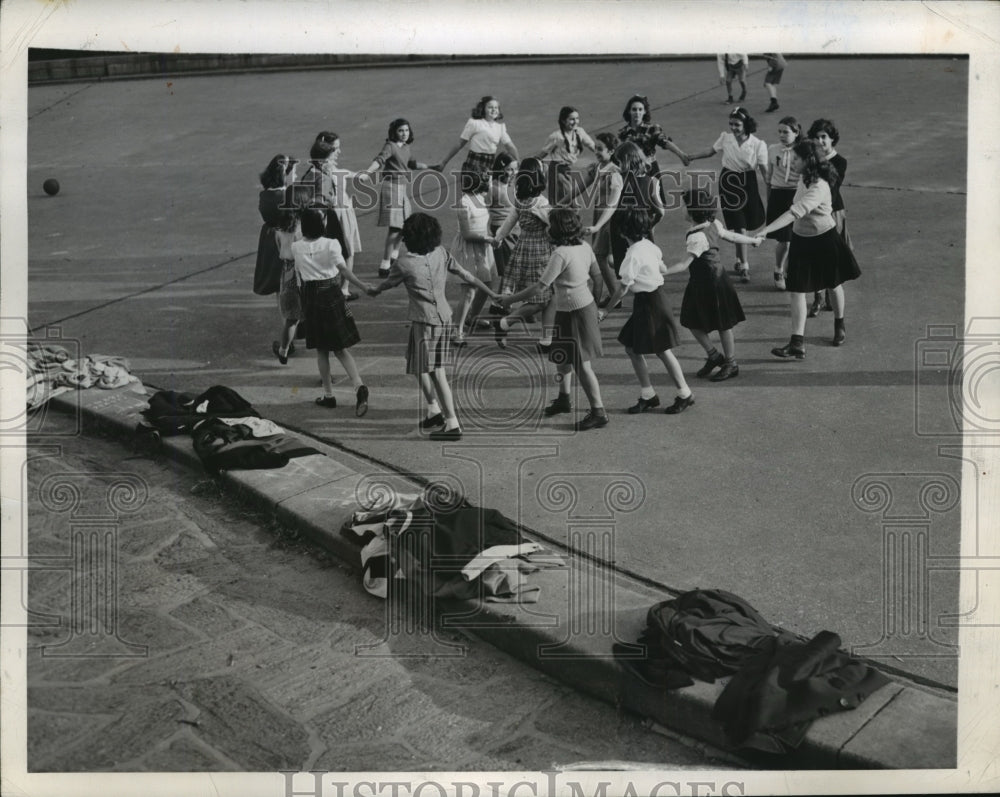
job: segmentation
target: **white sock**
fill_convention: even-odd
[[[640,397],[644,400],[650,400],[656,395],[655,390],[652,386],[648,387],[642,387],[640,391]]]
[[[509,331],[510,326],[508,321],[506,317],[502,317],[499,321],[499,328],[505,331]]]
[[[456,416],[453,416],[445,418],[445,431],[448,431],[459,428],[459,424]]]
[[[678,397],[684,399],[688,398],[692,395],[692,391],[688,386],[684,389],[678,391]]]
[[[392,249],[391,255],[391,259],[396,259],[398,258],[399,250],[399,246],[397,246]]]
[[[382,259],[380,263],[379,270],[388,270],[390,267],[390,259]]]
[[[539,343],[544,346],[550,346],[552,343],[552,335],[544,335],[539,339]]]
[[[441,413],[441,411],[437,401],[431,401],[427,406],[427,413],[426,417],[429,418]]]

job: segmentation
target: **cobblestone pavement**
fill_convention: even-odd
[[[429,636],[418,631],[386,638],[385,604],[363,592],[357,571],[297,541],[291,533],[219,489],[213,481],[172,463],[131,452],[120,443],[86,435],[33,440],[59,449],[28,449],[29,552],[36,567],[28,586],[28,771],[232,771],[323,770],[338,771],[537,770],[568,762],[626,760],[679,768],[726,769],[737,763],[705,745],[645,728],[639,719],[581,695],[473,638],[452,634],[450,640],[465,647],[464,657],[440,657]]]

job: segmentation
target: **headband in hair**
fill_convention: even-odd
[[[737,106],[730,112],[729,117],[737,117],[743,120],[750,118],[749,114],[746,109],[740,106]]]

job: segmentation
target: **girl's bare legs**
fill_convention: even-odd
[[[293,319],[285,319],[283,326],[279,345],[282,356],[286,356],[292,342],[299,322]]]
[[[834,309],[835,318],[841,319],[844,317],[846,306],[846,300],[843,285],[839,285],[830,291],[832,295],[832,302]]]
[[[441,409],[430,373],[422,373],[417,376],[418,382],[426,403],[425,419],[430,419],[437,415],[441,414]]]
[[[402,232],[401,228],[390,227],[386,235],[383,251],[383,257],[379,267],[379,272],[380,276],[385,276],[391,264],[391,260],[397,257],[401,242],[401,238]]]
[[[701,330],[695,329],[691,329],[690,331],[692,335],[708,355],[714,348],[707,333]]]
[[[669,349],[660,352],[656,355],[663,363],[680,396],[684,398],[690,395],[691,391],[685,379],[681,365],[671,350]]]
[[[448,382],[444,367],[435,368],[430,376],[442,407],[445,421],[445,430],[455,429],[459,427],[452,391]]]
[[[732,328],[719,332],[720,339],[725,357],[730,360],[735,359],[735,348],[734,333]]]
[[[786,270],[787,257],[790,243],[786,242],[778,241],[775,250],[775,273],[780,274],[783,282]]]
[[[317,349],[317,363],[322,382],[323,391],[325,396],[332,396],[331,369],[328,350],[321,349]]]
[[[349,377],[355,390],[364,384],[363,380],[358,370],[354,359],[349,350],[344,349],[342,350],[334,350],[333,353],[341,364]],[[329,375],[329,363],[327,360],[327,370]]]
[[[353,266],[354,262],[354,252],[347,258],[345,262],[347,271],[353,274],[354,270]],[[350,293],[350,284],[347,279],[342,277],[342,293],[346,298]]]
[[[806,316],[806,293],[792,292],[789,296],[792,326],[792,334],[797,335],[804,335]]]
[[[609,300],[614,293],[618,286],[618,281],[615,275],[614,270],[610,261],[610,256],[606,254],[597,258],[604,285],[607,288]],[[594,286],[595,301],[600,304],[602,297],[601,285],[599,284]]]
[[[626,347],[626,352],[631,362],[634,371],[641,388],[645,391],[651,391],[653,390],[647,364],[644,355],[635,353],[630,347]],[[651,396],[642,396],[645,398],[651,398]]]
[[[592,410],[603,410],[603,404],[598,380],[592,368],[590,361],[585,361],[580,364],[578,375],[581,385],[588,399]]]
[[[456,326],[456,341],[460,342],[464,342],[465,332],[465,323],[477,289],[471,286],[463,287],[458,309],[458,316]]]

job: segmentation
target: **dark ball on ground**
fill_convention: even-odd
[[[44,180],[43,189],[47,195],[54,195],[58,193],[60,189],[60,184],[54,177]]]

